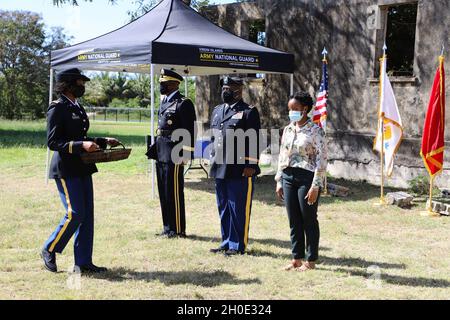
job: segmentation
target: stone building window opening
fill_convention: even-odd
[[[262,46],[266,46],[266,33],[265,24],[266,24],[264,19],[256,19],[258,20],[253,20],[249,22],[249,41],[256,43]],[[264,74],[260,74],[256,73],[258,74],[248,74],[247,77],[250,78],[264,79],[265,75]]]
[[[384,41],[387,46],[387,72],[389,76],[398,77],[414,77],[415,43],[418,3],[416,2],[391,5],[381,8],[385,15]],[[376,76],[379,77],[379,68],[376,68]],[[383,43],[378,43],[379,47],[383,48]],[[380,56],[382,55],[382,50],[379,50]]]

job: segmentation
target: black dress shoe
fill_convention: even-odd
[[[75,265],[74,269],[74,273],[75,272],[79,270],[82,273],[98,273],[107,272],[108,270],[108,269],[104,267],[100,267],[96,266],[93,264],[88,264],[90,265],[79,266]]]
[[[213,253],[222,253],[220,252],[226,253],[224,252],[228,251],[228,248],[223,247],[220,247],[216,248],[210,249],[210,252]]]
[[[245,253],[243,251],[233,250],[235,249],[230,249],[226,251],[225,250],[224,255],[227,256],[242,255]]]
[[[169,231],[168,233],[167,231],[166,237],[169,238],[175,238],[177,237],[177,233],[173,231]]]
[[[180,233],[176,235],[178,236],[176,237],[183,238],[187,238],[187,235],[184,233]]]
[[[158,234],[156,234],[156,236],[164,238],[173,238],[178,237],[180,236],[181,238],[181,235],[176,233],[177,232],[171,231],[164,231]]]
[[[47,250],[44,247],[41,252],[41,258],[42,258],[44,263],[44,267],[49,271],[53,272],[57,272],[56,257],[55,253],[54,252],[52,253]]]

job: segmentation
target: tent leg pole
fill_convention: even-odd
[[[290,77],[290,95],[293,95],[294,93],[294,74],[291,74]]]
[[[46,164],[45,171],[45,181],[46,185],[48,185],[49,175],[49,168],[50,154],[50,150],[47,146]],[[51,67],[50,72],[50,76],[49,95],[49,106],[52,101],[53,97],[53,73],[54,71]]]
[[[150,72],[151,80],[151,86],[150,90],[151,100],[151,126],[150,124],[151,132],[151,141],[152,145],[155,141],[154,132],[154,66],[155,65],[151,64]],[[152,158],[151,163],[151,178],[152,192],[151,199],[154,200],[155,198],[155,162]]]
[[[184,77],[185,85],[185,95],[188,99],[189,96],[188,95],[188,77],[186,76]]]

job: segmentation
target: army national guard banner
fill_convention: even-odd
[[[157,71],[162,67],[168,67],[182,75],[204,75],[240,73],[293,73],[294,58],[292,54],[287,53],[262,46],[236,36],[215,25],[179,0],[163,0],[145,15],[116,30],[93,39],[65,48],[51,52],[51,66],[56,71],[69,68],[78,68],[84,70],[119,71],[124,72],[149,73],[150,64],[154,65]]]

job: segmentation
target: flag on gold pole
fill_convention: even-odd
[[[445,83],[444,60],[442,53],[439,57],[439,66],[437,70],[432,88],[423,130],[422,144],[420,154],[424,162],[426,168],[430,176],[430,195],[428,211],[431,212],[432,185],[434,177],[442,171],[444,158],[444,140],[445,118]]]
[[[381,67],[380,78],[380,92],[378,116],[378,127],[373,149],[383,154],[382,163],[384,160],[384,165],[385,171],[381,173],[383,175],[391,176],[393,169],[393,163],[394,157],[400,145],[403,134],[403,129],[402,122],[392,87],[386,72],[386,56],[385,52],[380,63]]]
[[[313,109],[313,122],[320,126],[326,132],[327,109],[328,89],[328,78],[327,63],[328,65],[327,56],[328,53],[325,47],[322,52],[323,57],[322,62],[322,79],[317,97],[315,106]]]
[[[316,103],[313,109],[313,122],[323,129],[326,134],[327,107],[328,93],[328,76],[327,65],[328,63],[327,58],[328,52],[324,46],[322,53],[323,57],[322,62],[322,78],[320,86],[319,91],[316,97]],[[324,194],[328,194],[328,187],[327,176],[325,173],[324,184]]]

